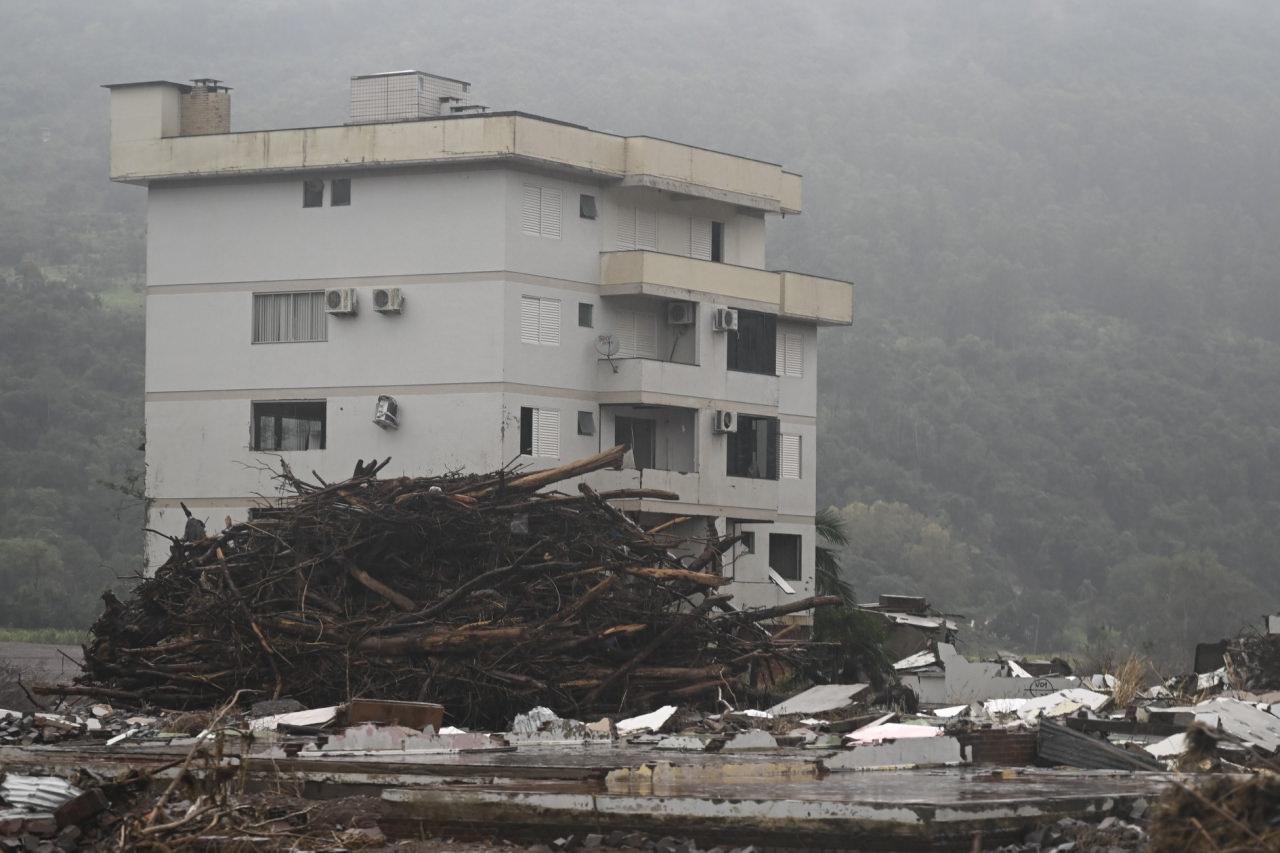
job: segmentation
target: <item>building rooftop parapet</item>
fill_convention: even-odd
[[[145,186],[151,182],[338,170],[403,168],[493,161],[512,162],[629,186],[640,186],[691,197],[715,200],[766,213],[795,214],[801,212],[801,177],[777,164],[647,136],[621,136],[554,119],[517,111],[457,113],[411,119],[301,128],[180,135],[164,112],[175,108],[163,92],[190,93],[191,85],[164,81],[107,85],[112,94],[111,179]]]

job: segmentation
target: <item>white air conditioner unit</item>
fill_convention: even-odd
[[[390,288],[376,288],[371,292],[374,311],[385,314],[399,314],[402,310],[402,296],[400,288],[394,287]]]
[[[399,424],[398,409],[398,403],[393,397],[386,395],[379,395],[377,402],[373,422],[384,429],[398,429]]]
[[[723,332],[738,330],[738,313],[736,309],[722,308],[716,308],[712,314],[713,326],[713,330]]]
[[[713,429],[713,433],[720,434],[736,433],[738,426],[738,416],[736,412],[724,410],[717,410],[714,412]]]
[[[670,325],[689,325],[694,323],[695,317],[695,305],[691,302],[678,301],[667,303],[667,323]]]
[[[325,295],[325,312],[332,315],[355,315],[357,311],[357,294],[355,288],[339,288],[326,290]]]

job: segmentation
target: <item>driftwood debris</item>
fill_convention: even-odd
[[[672,696],[747,697],[761,675],[803,666],[812,650],[800,642],[775,643],[758,621],[793,609],[738,613],[728,603],[719,566],[726,540],[680,541],[668,531],[647,532],[606,501],[614,496],[584,487],[571,494],[538,490],[621,462],[624,446],[547,471],[377,480],[378,465],[361,465],[351,479],[336,483],[305,483],[284,466],[279,477],[297,495],[254,513],[252,519],[196,541],[173,540],[170,560],[136,587],[128,602],[110,601],[85,649],[85,674],[74,684],[45,691],[129,699],[165,708],[214,708],[243,690],[245,701],[289,696],[315,707],[359,696],[440,702],[455,724],[497,727],[536,704],[576,716],[644,711]],[[626,490],[625,497],[674,498],[670,493]]]

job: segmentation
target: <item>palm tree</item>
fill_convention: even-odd
[[[838,553],[850,543],[845,521],[836,509],[828,507],[818,511],[815,517],[815,529],[817,541],[815,548],[815,591],[817,595],[838,595],[848,607],[855,603],[855,595],[851,584],[843,578]]]
[[[819,595],[836,595],[843,601],[839,606],[818,608],[814,615],[814,639],[839,644],[841,653],[830,675],[833,679],[857,680],[866,679],[879,691],[892,681],[892,666],[883,648],[884,631],[878,620],[857,609],[852,585],[843,577],[838,554],[850,541],[845,520],[835,508],[824,508],[815,515],[815,592]]]

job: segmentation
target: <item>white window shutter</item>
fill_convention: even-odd
[[[636,209],[627,207],[619,207],[616,234],[616,245],[619,250],[632,250],[636,248]]]
[[[521,310],[520,327],[521,339],[522,343],[539,344],[540,308],[539,299],[531,296],[521,296]]]
[[[558,458],[560,454],[560,414],[558,410],[540,409],[533,409],[534,455],[540,457]]]
[[[710,219],[691,218],[690,243],[690,256],[697,259],[710,260],[712,253],[712,228]]]
[[[614,338],[618,348],[617,355],[622,358],[631,358],[636,356],[636,325],[635,312],[630,310],[619,310],[617,314],[614,332]]]
[[[650,210],[636,210],[635,245],[636,249],[657,250],[658,226],[658,219],[656,211]]]
[[[521,217],[521,226],[524,233],[534,235],[539,235],[541,231],[542,201],[541,202],[542,191],[540,187],[531,185],[523,185],[523,191]]]
[[[658,336],[658,316],[654,313],[635,311],[635,356],[643,358],[657,358]]]
[[[798,333],[786,333],[785,338],[785,349],[784,358],[786,375],[793,377],[803,377],[803,336]]]
[[[801,436],[794,434],[780,434],[780,453],[779,468],[781,479],[801,479]]]
[[[562,205],[562,198],[560,190],[545,188],[541,188],[540,210],[540,232],[542,236],[558,239],[561,237]]]
[[[776,333],[775,342],[775,372],[777,376],[781,376],[785,375],[785,335],[780,331]]]
[[[558,346],[560,342],[561,310],[561,304],[559,299],[541,298],[539,302],[539,318],[538,343]]]

